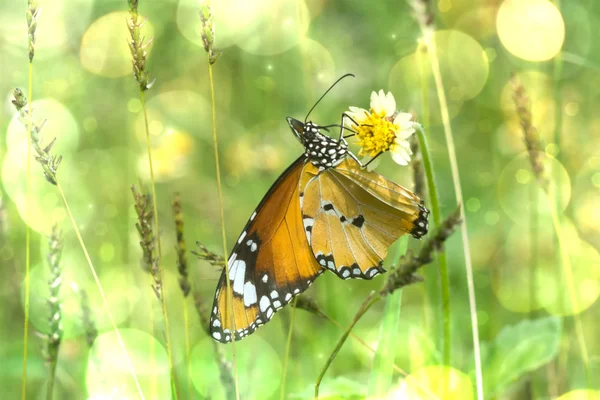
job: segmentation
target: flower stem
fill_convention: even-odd
[[[166,299],[163,269],[161,265],[162,255],[158,214],[157,202],[152,157],[147,109],[145,101],[145,91],[140,87],[140,95],[144,119],[149,166],[154,214],[154,220],[156,231],[156,237],[158,253],[157,266],[161,284],[160,287],[160,293],[161,309],[164,320],[166,348],[168,354],[173,386],[174,386],[175,398],[179,398],[178,385],[171,345],[169,323],[166,303]]]
[[[461,218],[464,222],[461,225],[461,233],[465,263],[471,321],[471,325],[474,355],[477,396],[477,400],[483,400],[483,381],[478,328],[475,292],[467,226],[463,204],[462,192],[456,154],[451,127],[449,113],[442,80],[439,62],[432,32],[423,37],[428,51],[440,107],[445,136],[447,144],[454,187],[455,191],[456,201],[461,210]]]
[[[71,211],[58,177],[56,177],[56,184],[79,242],[99,292],[105,309],[110,322],[119,342],[119,345],[125,356],[128,367],[132,376],[141,399],[143,400],[144,396],[132,363],[127,351],[119,330],[116,324],[103,289],[95,268],[85,245],[78,227]]]
[[[32,117],[32,86],[33,66],[32,62],[29,63],[28,84],[28,95],[29,103],[28,110],[27,139],[28,143],[27,147],[26,172],[26,209],[25,213],[26,233],[25,256],[25,300],[24,334],[23,358],[22,373],[22,381],[21,396],[22,400],[26,400],[27,382],[27,369],[29,318],[30,308],[30,252],[31,232],[29,224],[29,215],[31,208],[31,159],[32,139],[31,135]]]
[[[443,320],[443,363],[449,367],[451,359],[451,323],[449,276],[446,253],[443,250],[438,253],[438,261],[441,280],[441,289]],[[432,214],[436,228],[441,225],[441,214],[439,202],[439,197],[435,180],[433,165],[429,151],[428,143],[423,128],[419,126],[417,129],[417,133],[424,166],[426,174],[427,182],[432,208]]]
[[[297,297],[295,297],[292,307],[292,311],[287,341],[285,354],[282,374],[281,383],[280,400],[285,400],[285,386],[289,359],[291,344],[295,316]]]
[[[220,167],[218,151],[218,144],[216,126],[216,109],[214,83],[212,65],[210,61],[210,53],[208,56],[208,67],[210,87],[211,97],[213,136],[214,151],[215,157],[217,185],[219,200],[223,249],[224,259],[228,260],[226,238],[224,210],[221,179]],[[231,331],[231,338],[233,365],[233,371],[235,386],[236,399],[239,400],[240,398],[237,369],[237,363],[235,341],[235,321],[233,311],[233,299],[229,275],[229,265],[227,261],[225,263],[225,269],[227,288],[227,301],[229,308]]]

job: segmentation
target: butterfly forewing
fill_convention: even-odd
[[[300,210],[299,183],[305,166],[304,159],[300,158],[285,171],[267,193],[244,229],[232,251],[229,261],[229,276],[233,297],[233,316],[235,328],[231,326],[231,318],[227,295],[227,278],[224,270],[219,282],[212,311],[210,328],[212,337],[223,343],[231,341],[232,331],[238,340],[252,333],[259,326],[270,320],[275,312],[284,306],[295,296],[308,288],[314,279],[323,271],[315,260],[310,249]]]
[[[353,159],[348,158],[336,167],[320,171],[315,168],[308,170],[304,180],[302,207],[303,219],[310,222],[310,230],[307,234],[313,253],[319,264],[345,279],[350,278],[370,279],[383,272],[382,263],[389,247],[397,238],[408,232],[417,238],[426,232],[428,211],[421,205],[421,201],[411,192],[375,173],[366,171]]]

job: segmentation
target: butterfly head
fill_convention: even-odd
[[[344,137],[337,140],[333,139],[328,136],[321,133],[318,126],[310,121],[304,123],[288,116],[287,120],[293,133],[304,146],[306,159],[316,166],[324,169],[334,167],[342,162],[348,153],[348,145]]]

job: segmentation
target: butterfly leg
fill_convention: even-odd
[[[344,112],[343,114],[342,112],[342,120],[340,126],[340,134],[338,139],[338,143],[344,138],[352,137],[352,136],[356,135],[356,132],[349,128],[345,127],[345,118],[351,119],[350,120],[357,126],[359,125],[353,118]],[[345,129],[350,131],[354,133],[351,135],[344,136],[344,131]]]

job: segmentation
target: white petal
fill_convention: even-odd
[[[408,165],[408,162],[410,162],[410,156],[406,150],[403,147],[391,145],[390,152],[392,156],[392,159],[397,163],[401,165]]]
[[[394,125],[398,125],[402,127],[408,126],[411,122],[412,124],[411,118],[412,120],[412,115],[413,114],[400,112],[401,113],[398,113],[394,119],[393,123]]]
[[[370,113],[366,110],[361,108],[351,106],[349,109],[351,111],[347,111],[346,114],[357,122],[360,123],[365,120]],[[346,126],[347,126],[351,127],[355,125],[350,119],[346,118],[345,121]]]
[[[384,108],[386,112],[385,116],[388,117],[392,116],[396,111],[396,102],[394,97],[391,92],[388,92],[385,96],[384,104]]]
[[[393,142],[395,147],[397,146],[409,151],[410,151],[410,144],[407,140],[396,137]]]
[[[379,95],[378,93],[374,92],[371,93],[370,102],[370,107],[374,112],[378,114],[382,112],[383,111],[382,100]]]

